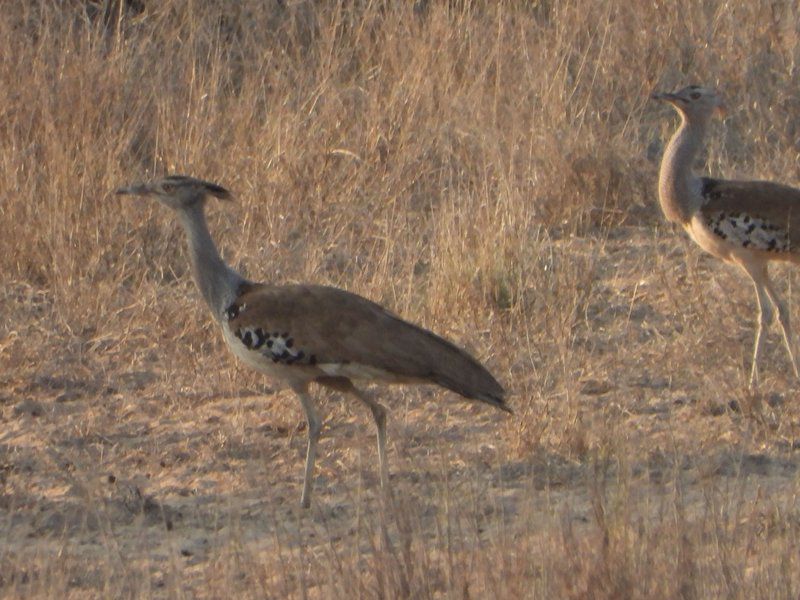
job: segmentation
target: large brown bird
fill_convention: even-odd
[[[253,283],[226,265],[220,255],[208,230],[204,214],[205,200],[210,196],[225,200],[230,198],[230,192],[217,184],[185,176],[169,176],[156,181],[119,188],[116,193],[153,197],[176,212],[187,236],[194,279],[214,318],[221,326],[225,341],[234,354],[249,366],[289,385],[301,400],[308,423],[308,443],[301,505],[310,507],[315,459],[321,424],[308,389],[311,382],[353,395],[369,407],[376,423],[381,483],[388,490],[389,481],[386,460],[386,409],[367,392],[355,386],[353,380],[381,381],[391,383],[434,383],[454,391],[467,398],[481,401],[509,412],[503,388],[480,363],[460,348],[431,332],[407,322],[367,299],[337,288],[317,285],[276,285]]]
[[[680,224],[700,247],[716,257],[739,266],[749,275],[755,288],[758,313],[750,379],[751,388],[758,383],[758,360],[764,341],[763,329],[771,323],[773,313],[770,302],[775,306],[785,345],[796,377],[798,372],[793,345],[788,308],[780,299],[769,278],[768,265],[770,261],[800,262],[800,190],[781,184],[765,181],[735,181],[695,176],[692,166],[714,112],[723,108],[723,101],[715,89],[692,85],[673,93],[654,93],[653,98],[670,103],[681,116],[681,124],[667,146],[660,166],[659,197],[662,210],[670,221]]]

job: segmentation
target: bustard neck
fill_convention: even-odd
[[[215,319],[221,320],[224,311],[236,296],[239,286],[245,282],[244,278],[226,264],[222,258],[208,230],[202,203],[198,203],[191,207],[180,211],[180,221],[187,236],[190,257],[194,279],[204,299],[211,309]]]
[[[700,180],[692,173],[692,165],[704,138],[707,125],[705,121],[691,121],[681,114],[681,125],[672,137],[665,150],[661,163],[659,181],[659,199],[662,210],[669,221],[687,225],[693,214],[700,206],[702,199],[699,194]]]

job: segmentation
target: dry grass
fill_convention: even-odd
[[[776,335],[770,335],[762,392],[744,393],[753,333],[753,297],[745,277],[703,255],[660,217],[654,197],[658,158],[676,119],[669,110],[648,101],[649,92],[693,81],[724,85],[731,115],[712,129],[706,167],[714,173],[799,181],[797,71],[800,48],[793,2],[416,2],[199,2],[184,0],[103,5],[74,1],[4,4],[0,56],[0,390],[0,593],[7,597],[414,597],[779,598],[800,594],[800,515],[796,501],[800,420],[797,392]],[[175,222],[157,206],[118,199],[109,192],[120,183],[169,171],[216,179],[237,192],[238,204],[211,212],[212,227],[231,261],[257,280],[327,282],[365,295],[472,348],[513,392],[514,419],[429,389],[391,389],[390,455],[396,502],[384,508],[379,501],[372,428],[363,410],[330,398],[314,508],[297,509],[304,447],[303,418],[294,398],[236,366],[197,299]],[[779,278],[791,297],[797,273],[783,268]]]

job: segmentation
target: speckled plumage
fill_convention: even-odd
[[[800,254],[794,240],[800,239],[800,190],[789,186],[765,181],[738,181],[696,176],[692,171],[692,163],[701,144],[713,112],[722,106],[721,98],[714,90],[697,86],[689,86],[675,93],[655,94],[654,98],[670,102],[683,120],[665,150],[659,174],[659,201],[666,218],[683,226],[695,242],[712,255],[739,266],[750,276],[756,291],[759,315],[755,339],[750,379],[751,388],[758,381],[758,360],[764,340],[763,331],[772,320],[772,305],[776,308],[784,342],[796,377],[800,377],[793,347],[788,309],[778,296],[769,278],[768,263],[774,260],[800,262]]]
[[[784,230],[757,215],[751,216],[746,213],[730,213],[722,211],[712,212],[704,210],[703,212],[708,226],[716,236],[732,244],[738,244],[745,249],[779,253],[791,251],[788,233]]]
[[[796,261],[797,247],[791,244],[792,239],[800,239],[800,190],[788,186],[765,181],[740,181],[702,178],[702,194],[704,201],[700,209],[713,232],[732,244],[738,244],[747,249],[774,253],[773,260]]]
[[[288,285],[248,284],[242,286],[239,294],[226,310],[227,319],[223,325],[249,351],[256,352],[270,362],[303,367],[302,377],[313,380],[335,376],[374,379],[392,383],[427,382],[439,384],[468,398],[479,400],[507,410],[502,400],[503,389],[478,361],[456,346],[431,332],[403,320],[377,304],[357,295],[334,287],[314,285]]]
[[[450,342],[422,328],[407,322],[367,299],[337,288],[315,285],[269,285],[250,282],[224,263],[208,231],[204,215],[204,202],[209,194],[225,200],[231,196],[222,186],[190,177],[172,176],[157,181],[121,188],[117,193],[152,196],[177,212],[188,239],[194,278],[215,319],[220,323],[225,340],[232,352],[248,366],[285,382],[296,392],[303,406],[308,422],[308,443],[301,505],[310,506],[314,464],[321,423],[307,388],[312,382],[353,395],[369,407],[376,422],[381,481],[385,488],[389,483],[386,462],[385,408],[353,383],[360,379],[393,383],[433,383],[452,390],[466,398],[480,401],[510,412],[502,386],[477,360]]]

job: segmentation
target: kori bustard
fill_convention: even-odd
[[[370,409],[377,427],[377,440],[381,485],[388,490],[389,480],[386,453],[386,409],[366,390],[355,386],[353,379],[392,383],[433,383],[449,389],[469,399],[481,401],[509,412],[503,388],[480,363],[455,345],[431,332],[405,321],[365,298],[338,288],[315,285],[274,285],[249,281],[224,263],[209,232],[204,215],[205,202],[209,195],[226,201],[232,196],[226,189],[214,183],[184,176],[169,176],[159,180],[119,188],[116,193],[153,197],[176,212],[186,234],[194,279],[214,318],[221,327],[224,339],[232,352],[248,366],[287,384],[300,399],[308,424],[308,438],[301,506],[310,507],[314,466],[321,425],[309,388],[311,382],[355,396]]]
[[[771,303],[775,307],[785,346],[796,378],[798,373],[787,306],[779,297],[769,277],[768,266],[770,261],[800,262],[800,190],[788,186],[766,181],[735,181],[696,176],[692,170],[692,164],[701,145],[713,112],[724,109],[720,94],[714,89],[692,85],[673,93],[656,93],[652,98],[670,103],[681,116],[681,124],[666,147],[660,167],[659,188],[660,205],[667,219],[681,225],[701,248],[724,261],[738,265],[749,275],[755,288],[758,314],[750,378],[750,388],[758,384],[758,361],[764,342],[764,329],[769,326],[773,315]]]

